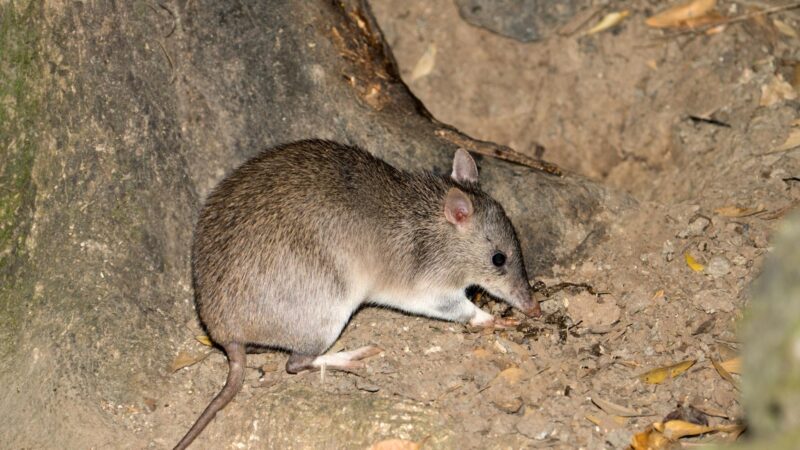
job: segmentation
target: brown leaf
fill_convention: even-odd
[[[371,446],[369,450],[420,450],[420,444],[416,442],[406,440],[398,439],[392,439],[388,440],[381,441]]]
[[[767,154],[774,153],[778,153],[788,151],[800,146],[800,129],[793,129],[790,133],[785,142],[781,145],[767,152]]]
[[[773,19],[773,24],[780,33],[790,37],[797,38],[798,34],[794,28],[786,23],[777,19]]]
[[[677,27],[685,25],[687,21],[701,17],[710,12],[716,5],[716,0],[693,0],[687,3],[670,8],[655,15],[649,18],[644,22],[649,26],[659,28]]]
[[[761,106],[769,106],[787,100],[793,100],[797,98],[797,93],[791,84],[784,80],[781,74],[779,74],[771,78],[770,82],[761,86],[761,98],[759,104]]]
[[[495,379],[495,382],[505,382],[506,384],[513,385],[519,382],[524,374],[523,370],[517,367],[509,367],[499,373]]]
[[[589,421],[600,428],[603,432],[607,432],[616,429],[621,428],[628,421],[624,417],[605,414],[595,415],[590,414],[586,414],[585,418]]]
[[[168,368],[169,372],[174,373],[181,369],[195,364],[205,359],[211,352],[201,353],[189,353],[182,350],[174,359]]]

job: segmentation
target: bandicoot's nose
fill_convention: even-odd
[[[532,317],[537,317],[541,316],[541,308],[539,302],[535,298],[531,298],[526,306],[520,310],[527,316]]]
[[[518,308],[521,312],[527,316],[532,317],[537,317],[541,316],[541,310],[540,305],[537,299],[532,291],[528,290],[518,296],[519,300],[519,304]]]

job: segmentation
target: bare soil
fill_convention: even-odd
[[[632,14],[613,30],[583,37],[588,24],[569,35],[554,34],[539,42],[522,43],[465,23],[452,0],[375,1],[370,2],[410,87],[436,117],[477,138],[499,142],[534,156],[537,142],[545,147],[544,159],[628,193],[640,203],[638,209],[618,219],[607,240],[578,264],[532,275],[550,287],[567,282],[591,286],[563,288],[543,299],[543,318],[525,320],[518,329],[492,332],[469,330],[465,326],[366,308],[351,321],[334,350],[374,343],[386,350],[358,374],[332,373],[291,376],[283,372],[286,355],[271,352],[250,357],[245,389],[197,441],[196,448],[364,448],[374,441],[341,443],[334,428],[327,428],[329,438],[303,438],[304,429],[328,427],[344,416],[365,427],[363,436],[376,436],[375,424],[393,423],[389,437],[425,441],[424,448],[625,448],[632,435],[684,404],[706,412],[711,423],[732,423],[743,417],[737,389],[714,370],[710,359],[727,359],[738,352],[736,326],[748,301],[748,287],[759,272],[775,223],[800,201],[800,150],[780,147],[799,126],[800,103],[780,87],[792,82],[800,55],[800,40],[778,30],[774,18],[800,32],[798,12],[785,12],[729,25],[715,34],[666,32],[647,27],[643,20],[661,7],[659,2],[638,0],[613,3],[588,22],[595,24],[604,13],[628,8]],[[178,388],[170,398],[150,399],[137,410],[107,412],[126,415],[130,430],[150,437],[143,441],[156,448],[171,445],[219,389],[227,371],[224,355],[214,350],[204,361],[174,373],[172,381]],[[597,426],[586,417],[606,417],[591,399],[605,400],[638,410],[641,416]],[[686,373],[660,384],[645,384],[637,377],[645,371],[687,360],[697,361]],[[274,430],[270,442],[256,441],[258,428],[269,427],[276,410],[296,416],[296,427]],[[209,351],[193,338],[200,330],[190,321],[180,348],[190,356]],[[420,58],[434,47],[436,58],[425,76],[411,77]],[[749,3],[724,1],[717,8],[729,16],[749,11]],[[516,314],[490,301],[484,306],[497,314]],[[696,272],[686,263],[686,253],[705,268]]]

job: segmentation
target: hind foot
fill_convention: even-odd
[[[352,350],[317,356],[294,353],[291,354],[286,364],[286,370],[288,373],[295,374],[305,370],[318,370],[324,366],[327,369],[349,371],[365,367],[365,363],[362,360],[375,355],[383,351],[379,347],[371,345]]]

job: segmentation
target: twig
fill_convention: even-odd
[[[527,156],[509,147],[493,143],[470,138],[456,130],[449,127],[442,127],[435,131],[436,135],[445,139],[469,151],[483,155],[507,161],[528,167],[553,175],[562,176],[562,172],[560,168],[554,164]]]

